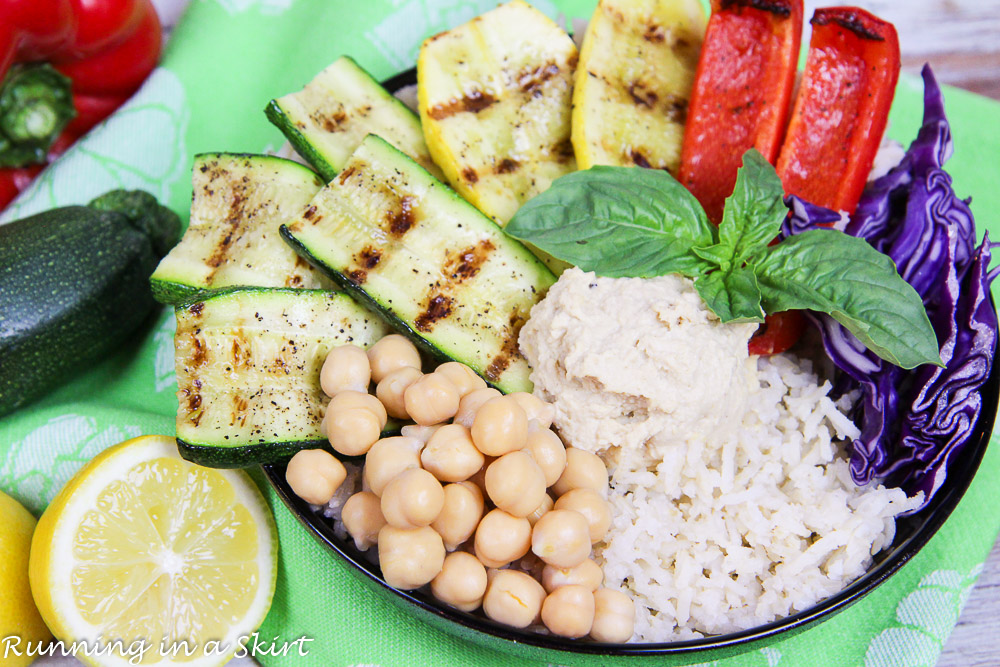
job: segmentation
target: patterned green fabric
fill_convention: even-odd
[[[194,153],[215,150],[261,152],[278,148],[284,140],[261,113],[268,99],[297,89],[340,54],[350,54],[379,78],[413,66],[421,39],[491,8],[496,0],[371,0],[361,3],[325,0],[196,0],[176,30],[160,68],[127,106],[76,146],[4,215],[5,221],[54,206],[83,202],[113,187],[144,187],[185,216],[190,198],[189,173]],[[993,481],[1000,472],[1000,446],[988,450],[979,475],[956,512],[930,544],[891,580],[861,602],[826,623],[790,638],[724,652],[639,662],[673,665],[696,663],[729,666],[811,665],[865,667],[934,665],[1000,528],[1000,488]],[[173,314],[162,309],[127,348],[26,409],[0,421],[0,487],[38,514],[75,470],[108,445],[138,434],[174,432]],[[578,660],[564,654],[518,659],[441,633],[375,596],[339,562],[317,545],[261,480],[275,513],[282,547],[275,601],[259,637],[265,644],[309,636],[308,656],[257,656],[264,665],[416,665],[609,664],[607,659]],[[1000,236],[1000,188],[996,188],[1000,134],[994,122],[1000,109],[988,100],[949,88],[946,101],[955,136],[955,156],[948,166],[960,195],[972,195],[979,225]],[[919,81],[905,77],[898,92],[890,133],[906,144],[915,135],[921,112]],[[536,0],[535,6],[552,16],[588,18],[595,0]]]

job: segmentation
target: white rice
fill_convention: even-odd
[[[760,389],[735,437],[726,442],[682,444],[652,468],[612,470],[612,529],[595,559],[604,567],[606,586],[618,586],[633,597],[637,607],[634,641],[663,642],[737,631],[758,626],[809,607],[840,590],[867,570],[874,554],[893,541],[896,515],[920,504],[900,490],[874,486],[859,488],[852,482],[842,441],[859,435],[856,427],[829,397],[830,383],[820,383],[808,362],[781,355],[759,359]]]

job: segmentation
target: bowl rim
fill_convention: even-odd
[[[445,621],[447,629],[452,623],[474,632],[539,648],[577,654],[629,656],[677,655],[732,647],[765,639],[826,620],[861,599],[893,575],[916,555],[937,532],[950,516],[975,477],[992,435],[1000,393],[1000,369],[994,362],[988,377],[978,390],[982,399],[978,418],[970,438],[962,447],[965,451],[960,470],[951,470],[930,504],[907,518],[924,517],[916,529],[902,540],[897,534],[887,554],[842,590],[799,612],[743,631],[674,642],[642,643],[606,643],[571,639],[504,626],[483,616],[459,611],[433,599],[429,594],[395,589],[382,580],[378,566],[354,547],[352,540],[340,540],[334,533],[331,522],[294,494],[284,479],[284,463],[264,464],[262,468],[268,481],[291,512],[321,544],[348,563],[355,571],[400,600],[414,604],[424,611]],[[391,93],[416,82],[416,69],[410,68],[388,78],[381,83]],[[1000,351],[1000,334],[995,343],[994,361]],[[997,310],[991,294],[991,305]]]
[[[315,539],[361,574],[392,595],[415,605],[434,616],[476,632],[540,648],[579,654],[610,654],[629,656],[671,655],[731,647],[773,637],[826,619],[861,599],[903,567],[933,537],[955,509],[974,478],[988,446],[995,422],[1000,391],[1000,365],[993,364],[989,377],[979,390],[982,400],[980,414],[969,441],[965,443],[966,454],[961,469],[950,471],[943,485],[928,506],[911,516],[924,518],[912,533],[892,545],[891,551],[864,574],[837,593],[800,612],[739,632],[675,642],[643,643],[605,643],[576,640],[503,626],[483,616],[459,611],[435,600],[426,592],[397,590],[382,580],[378,566],[356,549],[350,539],[342,540],[335,535],[331,522],[293,493],[284,478],[285,463],[266,464],[262,466],[266,477],[286,506]]]

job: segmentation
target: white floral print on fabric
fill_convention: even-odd
[[[0,486],[37,516],[62,487],[82,465],[109,446],[141,434],[142,429],[134,426],[112,426],[100,427],[94,418],[75,414],[67,414],[51,419],[19,441],[13,443],[0,459]]]
[[[174,337],[176,329],[176,318],[172,309],[166,307],[161,314],[161,320],[157,326],[154,335],[154,390],[158,393],[168,390],[176,390],[175,359],[175,350]]]
[[[147,190],[162,202],[168,202],[172,184],[179,179],[187,177],[187,153],[184,140],[190,112],[188,108],[183,87],[176,75],[164,68],[157,68],[134,97],[67,151],[53,168],[47,169],[0,215],[0,223],[18,219],[42,211],[61,206],[85,203],[111,189],[119,188]]]
[[[217,0],[218,4],[220,5],[231,15],[245,12],[251,9],[257,9],[262,15],[269,16],[279,15],[285,12],[292,4],[294,0]]]
[[[935,667],[945,642],[956,624],[967,599],[983,567],[980,563],[966,575],[952,570],[937,570],[925,575],[914,590],[901,599],[896,608],[896,622],[902,627],[891,627],[884,630],[872,639],[865,656],[865,667]]]
[[[425,37],[461,24],[497,6],[499,0],[392,0],[393,10],[369,31],[365,35],[394,67],[401,71],[415,66],[420,45]],[[560,12],[550,0],[532,0],[531,5],[555,20]]]

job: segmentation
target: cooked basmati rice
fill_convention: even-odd
[[[758,360],[760,389],[733,440],[711,443],[689,443],[651,469],[613,469],[611,500],[613,511],[612,529],[595,558],[604,568],[606,586],[618,586],[633,597],[637,608],[634,641],[663,642],[737,631],[758,626],[809,607],[844,588],[870,566],[873,555],[894,540],[895,516],[920,504],[900,490],[874,486],[859,488],[852,482],[842,442],[859,434],[856,427],[829,397],[830,383],[820,383],[809,362],[780,355]]]

